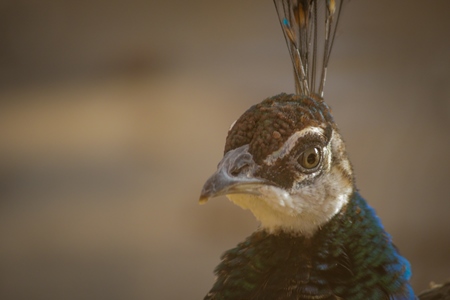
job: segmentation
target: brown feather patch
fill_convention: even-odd
[[[229,132],[226,141],[224,153],[244,145],[249,144],[249,151],[252,155],[256,163],[261,163],[265,157],[280,148],[293,133],[311,126],[319,126],[323,128],[331,127],[336,128],[330,112],[330,109],[322,99],[318,99],[292,94],[289,95],[284,93],[265,100],[247,110],[236,122]]]

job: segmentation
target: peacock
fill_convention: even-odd
[[[251,211],[261,224],[258,230],[234,248],[225,252],[215,271],[217,278],[212,288],[204,299],[349,299],[417,299],[410,284],[411,266],[396,248],[375,212],[357,190],[353,170],[345,148],[345,144],[328,106],[323,98],[327,68],[342,7],[342,0],[274,0],[275,5],[293,65],[296,94],[281,93],[249,108],[229,129],[225,144],[224,155],[215,172],[204,184],[199,201],[204,204],[210,198],[225,195],[235,204]],[[450,284],[423,293],[419,299],[450,299]]]

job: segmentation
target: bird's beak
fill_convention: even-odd
[[[248,151],[248,144],[227,152],[219,164],[216,172],[206,181],[200,194],[199,203],[204,204],[211,198],[223,195],[232,194],[258,194],[258,189],[264,182],[264,180],[255,177],[254,175],[258,168],[259,168],[254,161],[252,156]]]

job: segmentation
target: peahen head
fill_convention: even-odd
[[[226,194],[231,201],[245,209],[249,209],[261,223],[262,227],[270,232],[283,231],[306,236],[311,236],[343,208],[349,200],[354,191],[354,185],[352,169],[346,154],[344,143],[331,116],[329,108],[323,100],[318,97],[307,97],[295,95],[280,94],[251,107],[231,126],[226,141],[224,155],[218,166],[217,170],[206,182],[201,193],[200,201],[205,202],[210,198]]]
[[[305,236],[311,236],[344,208],[355,190],[352,171],[345,149],[344,144],[330,113],[330,109],[323,100],[323,92],[329,59],[343,1],[327,0],[320,4],[316,1],[304,0],[274,0],[293,65],[296,85],[296,95],[281,94],[265,100],[246,111],[230,128],[226,141],[224,157],[218,165],[218,169],[204,185],[200,198],[201,203],[215,196],[226,195],[232,201],[245,209],[250,209],[265,229],[271,232],[285,231]]]

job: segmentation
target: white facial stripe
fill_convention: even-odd
[[[236,120],[230,125],[232,126],[230,126],[228,131],[231,131],[234,126],[235,125],[237,120]]]
[[[350,177],[352,173],[352,169],[350,164],[348,160],[345,155],[345,147],[344,143],[340,137],[336,135],[333,130],[333,132],[330,143],[338,154],[338,155],[343,158],[340,160],[340,166],[345,173]]]
[[[324,131],[322,128],[318,127],[307,127],[300,131],[295,132],[294,134],[290,136],[288,140],[282,145],[282,147],[271,154],[264,160],[264,163],[269,166],[274,164],[278,159],[281,159],[287,155],[297,143],[298,139],[299,139],[308,134],[312,133],[317,134],[324,135]]]

